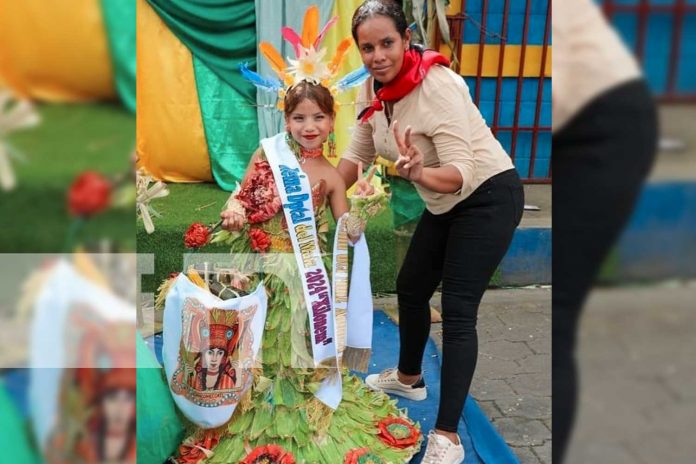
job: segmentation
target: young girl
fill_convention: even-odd
[[[309,181],[317,235],[321,236],[329,231],[325,214],[327,205],[337,220],[349,211],[344,182],[338,172],[323,156],[322,144],[328,139],[334,123],[334,102],[329,89],[303,80],[289,89],[284,99],[285,107],[286,134],[266,139],[254,155],[240,189],[231,198],[222,216],[225,230],[217,234],[216,242],[230,245],[235,263],[239,264],[250,250],[264,254],[263,284],[268,298],[267,311],[259,356],[261,366],[249,388],[240,398],[232,417],[226,424],[214,429],[196,429],[183,443],[171,461],[178,464],[199,462],[204,459],[206,463],[230,463],[275,462],[279,463],[406,462],[419,450],[421,435],[414,423],[384,393],[372,391],[358,378],[341,369],[335,378],[335,369],[325,369],[312,357],[317,353],[316,332],[318,313],[296,282],[307,275],[294,260],[281,259],[295,251],[290,236],[309,222],[295,219],[310,216],[304,207],[310,195],[295,183],[287,181],[286,174],[296,180],[304,173]],[[284,203],[289,210],[299,196],[304,198],[302,205],[285,219]],[[338,396],[340,401],[334,402],[321,393],[327,384]],[[355,239],[360,236],[362,220],[357,219],[349,234]],[[308,306],[313,312],[314,330],[309,329]],[[319,249],[326,248],[326,240],[319,238]],[[292,191],[284,202],[278,194]],[[343,366],[347,365],[347,349],[343,353]],[[210,394],[226,394],[222,388]]]

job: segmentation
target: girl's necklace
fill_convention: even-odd
[[[303,147],[293,138],[288,134],[286,134],[286,140],[296,158],[300,164],[304,164],[307,159],[312,159],[320,157],[323,155],[323,147],[319,147],[315,149],[307,149]]]

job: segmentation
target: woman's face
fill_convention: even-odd
[[[398,32],[392,19],[388,17],[378,15],[368,19],[357,28],[358,46],[362,61],[372,76],[378,81],[384,84],[388,83],[396,77],[401,69],[405,51],[408,50],[410,38],[410,30],[406,31],[405,39]]]
[[[217,348],[212,348],[204,352],[205,364],[206,368],[212,371],[217,371],[225,355],[225,351],[221,349]]]
[[[135,408],[135,397],[134,392],[124,389],[119,389],[107,393],[102,399],[102,403],[108,432],[125,432],[129,426],[134,416]]]
[[[288,130],[296,141],[306,149],[313,149],[320,148],[329,135],[333,127],[333,118],[329,115],[323,112],[319,106],[312,100],[305,98],[296,107],[293,112],[286,117],[286,122]]]

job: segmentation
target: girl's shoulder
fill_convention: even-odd
[[[252,160],[259,161],[267,161],[267,159],[264,151],[262,147],[263,146],[259,146],[252,155]]]
[[[327,183],[329,192],[333,192],[337,189],[345,191],[345,183],[337,168],[331,164],[331,162],[324,157],[321,164],[319,167],[321,174],[321,178],[325,179]]]

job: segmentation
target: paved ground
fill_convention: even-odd
[[[485,295],[479,313],[479,359],[471,393],[523,464],[551,464],[551,288],[526,288],[517,289],[489,290]],[[396,307],[396,297],[390,296],[375,300],[375,308],[380,307],[393,314]],[[441,323],[433,323],[430,334],[441,349],[442,339]],[[439,309],[440,298],[437,294],[430,303]]]
[[[660,132],[660,149],[656,163],[650,177],[650,181],[669,181],[682,180],[692,181],[696,180],[696,132],[693,127],[696,120],[696,105],[660,105],[659,110]]]
[[[524,213],[519,227],[552,227],[552,185],[548,184],[524,184],[525,202],[525,206],[530,207],[534,206],[540,209],[537,211],[526,209]]]
[[[688,283],[674,283],[640,287],[596,290],[586,307],[581,329],[579,359],[581,374],[580,409],[573,443],[569,451],[567,464],[601,463],[624,464],[662,463],[683,464],[696,462],[696,442],[694,438],[694,420],[696,416],[696,313],[694,303],[696,299],[696,281]]]

